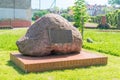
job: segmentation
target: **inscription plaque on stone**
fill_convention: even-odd
[[[50,41],[52,42],[50,43],[71,43],[72,41],[72,31],[70,30],[49,30],[48,32]]]

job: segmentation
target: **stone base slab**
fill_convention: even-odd
[[[42,71],[55,70],[61,69],[76,68],[89,66],[98,65],[103,65],[107,64],[107,57],[105,56],[103,56],[99,54],[95,54],[90,52],[82,51],[78,54],[74,54],[64,55],[56,55],[41,57],[35,57],[23,56],[22,54],[18,53],[11,53],[10,56],[10,60],[13,62],[19,67],[26,72],[38,72]]]

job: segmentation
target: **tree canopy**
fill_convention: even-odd
[[[120,0],[108,0],[108,3],[114,5],[115,4],[120,5]]]
[[[84,0],[75,0],[75,6],[73,8],[73,12],[74,16],[75,24],[76,27],[80,27],[84,25],[82,25],[83,17],[85,22],[86,18],[87,14],[86,16],[87,12],[86,11],[86,5]]]
[[[36,12],[33,14],[32,20],[36,20],[36,19],[41,17],[50,12],[47,10],[40,10]]]

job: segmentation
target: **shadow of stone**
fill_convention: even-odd
[[[9,60],[6,65],[11,66],[19,73],[23,75],[27,74],[23,71],[23,70],[16,66],[13,62]]]
[[[39,72],[33,72],[31,73],[38,74],[50,73],[55,72],[65,72],[67,70],[71,70],[72,71],[80,69],[86,69],[86,70],[92,67],[97,67],[95,68],[107,66],[105,65],[93,65],[95,66],[90,66],[82,67],[74,68],[62,69],[58,70],[60,69],[55,70],[51,70]]]
[[[83,67],[70,68],[64,69],[58,69],[45,71],[37,72],[31,72],[35,74],[40,74],[38,73],[42,74],[46,73],[59,72],[63,72],[67,70],[72,70],[73,71],[77,69],[86,69],[86,70],[92,67],[98,68],[99,67],[103,67],[107,65],[108,64],[101,64],[103,65],[99,64],[101,65],[95,65]]]
[[[22,75],[26,75],[30,73],[38,74],[39,73],[43,73],[50,72],[59,71],[61,72],[67,69],[57,70],[51,70],[39,72],[26,72],[24,71],[13,63],[13,62],[9,60],[6,65],[9,66],[13,67],[18,73]]]

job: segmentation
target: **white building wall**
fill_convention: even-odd
[[[0,8],[0,21],[2,19],[9,18],[13,18],[14,17],[14,13],[13,15],[14,12],[13,9]]]
[[[25,9],[15,9],[15,18],[27,19],[25,18],[27,18],[26,11]]]
[[[15,9],[15,10],[11,8],[0,8],[0,20],[3,19],[14,19],[14,17],[17,18],[26,20],[30,20],[31,16],[32,15],[27,15],[31,13],[27,11],[29,10],[25,9]]]

